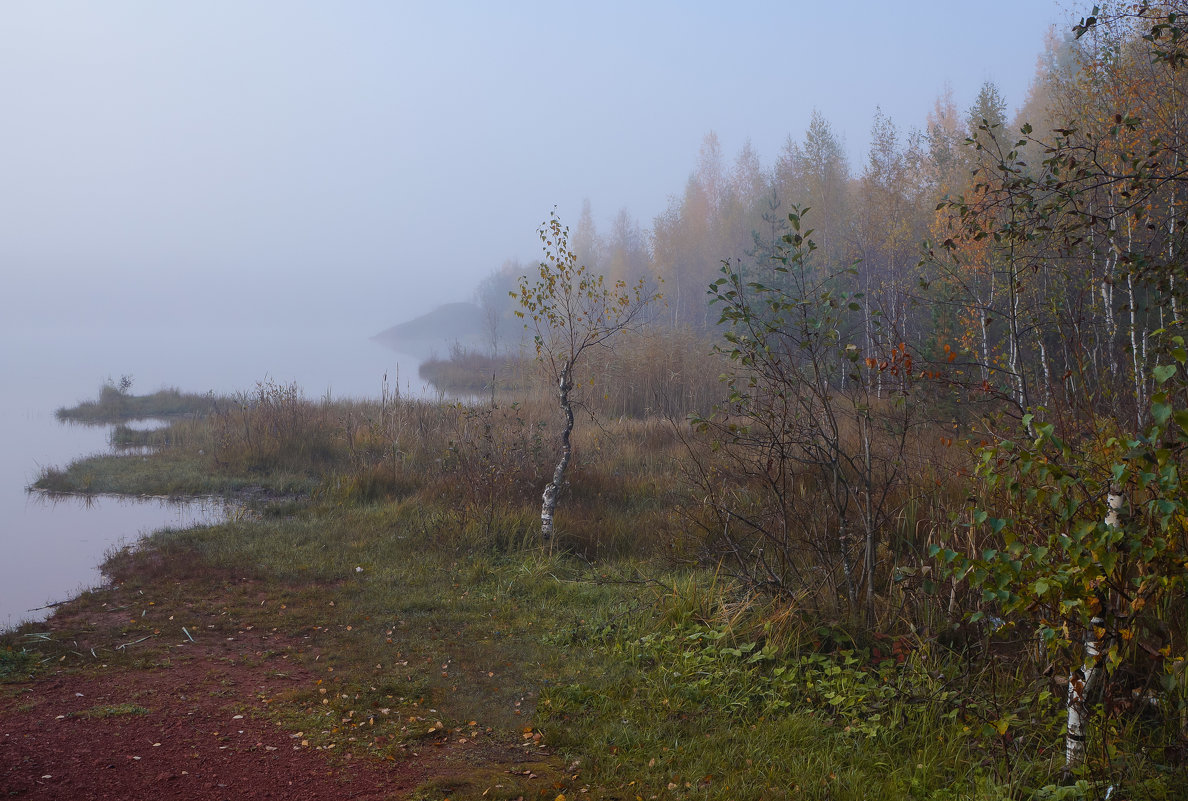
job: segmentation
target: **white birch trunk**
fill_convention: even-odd
[[[1102,651],[1102,644],[1099,633],[1105,622],[1101,617],[1094,616],[1086,630],[1083,645],[1084,662],[1082,666],[1073,670],[1069,675],[1067,699],[1067,722],[1065,775],[1070,774],[1082,766],[1085,759],[1088,724],[1088,698],[1099,680],[1101,669],[1097,663]],[[1123,498],[1119,490],[1111,486],[1108,497],[1108,510],[1104,521],[1107,526],[1115,527],[1119,525]]]
[[[1086,631],[1083,646],[1085,663],[1080,667],[1073,670],[1069,677],[1067,703],[1066,763],[1065,768],[1066,775],[1074,772],[1084,764],[1085,759],[1088,724],[1088,714],[1087,699],[1096,681],[1098,669],[1097,660],[1100,655],[1100,643],[1097,632],[1104,622],[1101,618],[1093,617]]]
[[[988,300],[983,305],[979,322],[980,326],[982,354],[981,358],[982,366],[982,375],[984,382],[988,382],[990,375],[990,345],[988,325],[987,320],[992,311],[996,293],[996,284],[993,271],[991,269]]]
[[[1106,353],[1109,365],[1110,374],[1115,377],[1118,373],[1118,367],[1116,355],[1116,342],[1118,331],[1118,323],[1115,316],[1113,304],[1114,269],[1117,264],[1119,251],[1116,239],[1116,224],[1114,203],[1111,195],[1109,206],[1110,220],[1107,237],[1108,253],[1105,260],[1105,273],[1102,284],[1103,300],[1106,304],[1107,334]]]
[[[572,388],[571,374],[572,364],[566,364],[562,370],[559,382],[559,401],[566,419],[561,439],[561,457],[555,468],[552,481],[547,485],[542,495],[541,524],[541,535],[544,542],[548,543],[551,550],[554,531],[554,516],[559,493],[564,481],[564,475],[572,454],[571,436],[575,420],[569,393]]]
[[[1016,401],[1021,409],[1030,406],[1025,379],[1020,364],[1021,338],[1019,330],[1019,311],[1021,302],[1014,253],[1010,257],[1010,264],[1008,277],[1009,285],[1009,291],[1008,295],[1009,305],[1008,331],[1009,337],[1009,365],[1015,386]]]
[[[1042,334],[1037,339],[1040,355],[1041,367],[1043,378],[1043,383],[1041,401],[1045,406],[1050,404],[1051,374],[1048,356]]]
[[[1177,190],[1173,185],[1170,204],[1170,216],[1168,228],[1168,255],[1169,263],[1175,260],[1175,237],[1177,225],[1176,208]],[[1178,324],[1179,320],[1175,287],[1175,274],[1170,277],[1170,301],[1173,324]],[[1180,160],[1180,154],[1179,147],[1176,147],[1173,163],[1173,174],[1179,174]],[[1178,107],[1173,107],[1173,130],[1178,131]]]
[[[1112,285],[1108,280],[1103,279],[1100,286],[1104,314],[1106,319],[1106,341],[1107,365],[1111,374],[1116,374],[1116,364],[1112,354],[1112,344],[1116,334],[1117,327],[1113,311]]]

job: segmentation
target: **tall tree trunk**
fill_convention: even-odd
[[[570,461],[572,452],[571,435],[574,426],[575,418],[569,394],[572,389],[572,381],[571,377],[572,363],[566,363],[561,372],[559,383],[559,400],[566,422],[561,437],[561,457],[555,468],[552,481],[547,485],[542,495],[541,526],[542,541],[548,543],[551,551],[554,531],[554,515],[560,490],[563,484],[565,472]]]
[[[1132,355],[1132,361],[1134,392],[1136,407],[1135,411],[1138,430],[1142,429],[1146,405],[1145,366],[1145,341],[1141,348],[1138,339],[1138,326],[1136,310],[1136,300],[1132,274],[1127,273],[1127,281],[1128,299],[1130,308],[1129,333]]]
[[[863,513],[865,532],[865,610],[867,626],[873,629],[875,622],[874,589],[874,568],[877,546],[872,499],[874,481],[871,448],[872,434],[869,413],[862,417],[861,429],[864,451],[864,475],[863,479],[864,503]]]
[[[1129,334],[1132,362],[1137,430],[1142,428],[1146,401],[1145,380],[1146,350],[1145,333],[1144,329],[1142,348],[1139,342],[1137,303],[1132,271],[1128,270],[1126,274],[1129,312]],[[1133,229],[1131,221],[1127,218],[1127,251],[1131,253],[1133,246]]]
[[[1105,306],[1107,325],[1107,340],[1106,349],[1111,377],[1118,375],[1118,366],[1116,356],[1118,329],[1114,308],[1114,269],[1118,262],[1119,247],[1116,240],[1116,225],[1114,201],[1111,194],[1108,206],[1109,218],[1107,240],[1108,251],[1105,257],[1105,273],[1102,283],[1102,295]]]
[[[1018,269],[1013,246],[1009,255],[1008,292],[1008,325],[1009,345],[1008,349],[1010,369],[1015,387],[1015,398],[1020,408],[1027,409],[1031,405],[1026,377],[1021,366],[1021,337],[1019,328],[1020,306],[1021,301],[1019,289]]]
[[[1042,333],[1037,338],[1038,345],[1040,356],[1041,369],[1043,377],[1043,385],[1041,388],[1041,402],[1045,405],[1050,404],[1051,399],[1050,395],[1051,389],[1051,371],[1047,352]]]
[[[994,270],[989,268],[989,277],[988,299],[982,303],[979,316],[979,321],[981,337],[981,362],[981,371],[984,383],[989,381],[991,371],[990,350],[990,336],[988,324],[988,320],[993,311],[993,305],[995,301],[996,289],[996,284],[994,276]]]
[[[1178,191],[1173,183],[1171,191],[1171,199],[1169,205],[1170,216],[1168,226],[1168,242],[1167,253],[1169,264],[1175,261],[1175,239],[1177,224],[1176,212]],[[1178,324],[1179,320],[1178,308],[1175,287],[1175,277],[1174,272],[1170,278],[1170,301],[1173,324]],[[1173,174],[1179,174],[1180,162],[1180,148],[1176,146],[1173,164]],[[1179,131],[1178,122],[1178,106],[1173,106],[1173,131]]]

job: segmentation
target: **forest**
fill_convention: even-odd
[[[685,478],[703,494],[693,520],[702,533],[700,557],[753,589],[787,599],[811,619],[845,620],[867,631],[930,628],[943,618],[991,652],[1010,640],[1042,642],[1048,672],[1058,665],[1068,706],[1066,771],[1083,761],[1087,706],[1106,719],[1177,707],[1185,735],[1185,509],[1179,474],[1188,428],[1184,399],[1184,289],[1185,77],[1184,10],[1176,3],[1142,3],[1100,7],[1066,32],[1051,32],[1025,104],[1008,120],[1006,99],[987,81],[969,109],[957,109],[948,91],[922,125],[905,130],[876,110],[865,162],[853,166],[829,121],[816,112],[802,138],[789,137],[775,165],[763,166],[749,143],[730,161],[710,132],[687,184],[647,231],[625,210],[600,234],[588,203],[561,251],[571,264],[655,297],[648,324],[625,333],[613,353],[590,357],[588,405],[601,416],[652,415],[692,421]],[[476,295],[491,319],[522,317],[524,264],[510,262],[489,277]],[[717,394],[705,377],[722,374]]]
[[[1179,475],[1188,458],[1188,348],[1180,309],[1188,300],[1188,120],[1179,119],[1188,87],[1188,5],[1148,1],[1110,4],[1049,37],[1029,95],[1014,118],[992,82],[963,110],[946,93],[920,127],[905,128],[876,112],[864,163],[851,165],[843,142],[821,114],[766,167],[748,145],[731,160],[709,133],[688,182],[647,230],[625,210],[601,233],[588,206],[571,228],[553,214],[540,225],[541,263],[507,262],[476,290],[490,345],[428,362],[424,375],[469,400],[430,402],[385,388],[379,401],[306,399],[298,388],[266,381],[234,398],[199,397],[164,430],[116,429],[133,456],[100,456],[43,472],[36,485],[46,492],[222,493],[248,500],[244,515],[209,529],[161,532],[108,560],[114,589],[84,595],[51,636],[26,627],[4,635],[0,677],[23,681],[59,662],[67,669],[159,669],[167,658],[149,650],[160,630],[207,613],[216,632],[277,631],[295,638],[283,653],[319,677],[260,711],[306,746],[391,761],[486,740],[532,748],[531,772],[487,754],[431,770],[413,798],[1183,798],[1188,788],[1188,500]],[[129,420],[154,402],[109,385],[95,407],[63,416]],[[144,611],[111,633],[81,624],[87,610],[118,602]],[[140,659],[105,642],[148,642]]]

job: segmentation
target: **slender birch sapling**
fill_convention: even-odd
[[[569,244],[569,229],[562,225],[554,210],[538,230],[545,256],[539,267],[539,278],[532,282],[528,276],[521,277],[518,293],[513,292],[521,307],[515,312],[533,332],[537,358],[556,387],[563,420],[559,458],[550,481],[542,493],[541,538],[550,543],[554,532],[554,515],[572,453],[571,437],[575,422],[574,387],[593,380],[580,377],[586,356],[593,348],[608,348],[613,337],[642,323],[649,305],[660,296],[642,280],[630,287],[623,280],[611,281],[580,263]]]

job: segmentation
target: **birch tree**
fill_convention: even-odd
[[[1027,124],[1004,157],[992,152],[996,182],[985,191],[1011,214],[991,217],[982,237],[1013,253],[1036,254],[1080,281],[1086,295],[1100,292],[1101,344],[1078,338],[1068,344],[1067,374],[1088,364],[1077,402],[1090,412],[1072,425],[1039,408],[1024,415],[1019,440],[1002,440],[982,450],[966,554],[934,546],[932,552],[952,577],[979,591],[972,621],[991,614],[1010,628],[1035,631],[1055,664],[1068,668],[1066,774],[1114,773],[1114,752],[1127,715],[1161,716],[1172,742],[1182,742],[1188,713],[1188,686],[1185,682],[1188,495],[1183,480],[1188,452],[1188,398],[1184,376],[1188,356],[1177,313],[1187,248],[1177,223],[1179,194],[1187,182],[1175,103],[1162,107],[1177,85],[1188,84],[1179,65],[1188,61],[1184,3],[1140,3],[1097,10],[1074,29],[1079,38],[1091,32],[1100,39],[1077,52],[1082,58],[1063,98],[1068,119],[1043,142]],[[1129,360],[1131,415],[1120,401],[1127,378]],[[1024,148],[1044,156],[1038,167],[1024,162]]]
[[[599,348],[609,348],[611,340],[619,334],[641,324],[649,307],[660,295],[642,279],[630,286],[623,280],[612,281],[582,265],[569,243],[569,229],[562,224],[554,211],[538,231],[545,256],[539,265],[539,277],[533,282],[527,276],[521,277],[517,296],[520,308],[516,313],[533,333],[537,358],[555,386],[563,423],[560,438],[560,454],[550,482],[543,491],[541,513],[541,539],[551,544],[554,533],[554,516],[572,455],[572,434],[575,424],[576,387],[589,381],[581,375],[590,352]]]

